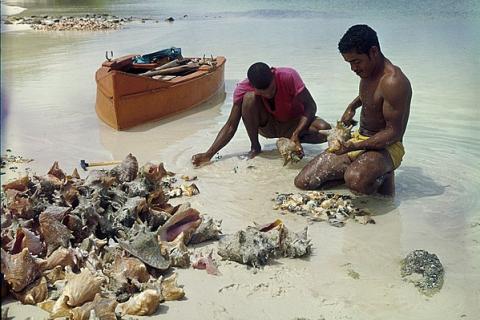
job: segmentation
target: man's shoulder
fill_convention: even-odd
[[[275,68],[274,68],[276,73],[284,75],[291,75],[292,73],[294,74],[298,74],[298,73],[294,68],[290,67],[277,67]]]
[[[403,88],[410,87],[410,83],[407,77],[399,67],[392,64],[388,69],[382,77],[379,84],[382,90],[382,91],[386,91],[397,90]]]
[[[383,98],[389,101],[409,101],[412,94],[412,90],[411,85],[408,79],[399,67],[392,65],[382,77],[379,84],[380,93]]]
[[[299,74],[294,68],[290,67],[277,67],[279,68],[275,68],[275,77],[279,80],[286,83],[290,84],[303,83],[303,80],[302,80],[300,75]]]

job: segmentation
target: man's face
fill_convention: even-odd
[[[269,86],[265,89],[256,89],[255,87],[254,93],[255,91],[255,95],[259,95],[267,99],[271,99],[275,96],[276,90],[276,88],[275,79],[273,78]]]
[[[375,65],[375,61],[374,56],[375,52],[370,52],[370,55],[364,54],[360,54],[355,51],[347,53],[342,53],[344,60],[349,63],[352,71],[362,78],[368,78],[371,74],[373,70]],[[372,51],[373,47],[369,50]]]

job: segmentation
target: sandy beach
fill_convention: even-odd
[[[151,1],[128,10],[128,0],[116,6],[59,8],[37,5],[22,12],[17,9],[7,14],[26,14],[92,11],[159,19],[162,23],[130,23],[120,30],[103,32],[39,32],[28,29],[6,32],[2,24],[2,90],[8,109],[2,124],[2,156],[8,152],[35,160],[8,170],[1,177],[2,183],[22,176],[27,168],[30,173],[45,174],[55,160],[67,174],[77,167],[83,179],[88,173],[79,169],[79,160],[96,161],[121,160],[130,152],[143,164],[149,161],[164,162],[166,169],[178,174],[197,175],[200,194],[189,198],[172,199],[174,203],[189,201],[199,212],[221,220],[223,233],[228,235],[255,223],[268,223],[280,218],[291,231],[301,231],[306,225],[313,244],[312,256],[302,259],[278,259],[259,269],[221,259],[215,254],[221,275],[209,275],[203,270],[175,268],[186,295],[183,300],[162,303],[151,319],[339,319],[477,319],[480,309],[480,173],[478,165],[480,145],[477,135],[480,119],[478,104],[480,84],[478,50],[480,10],[469,2],[445,10],[425,4],[416,9],[393,4],[349,9],[347,4],[337,7],[327,2],[302,1],[297,7],[282,2],[275,9],[270,1],[248,2],[229,8],[224,1],[212,1],[200,5],[187,0],[186,4],[158,5]],[[358,80],[338,53],[337,42],[348,27],[357,23],[367,23],[377,30],[384,54],[410,78],[414,92],[409,126],[405,136],[406,156],[396,175],[396,195],[393,199],[361,197],[362,205],[374,213],[376,224],[364,225],[349,221],[342,229],[292,214],[281,215],[273,209],[275,193],[299,192],[292,180],[306,163],[325,149],[326,145],[305,145],[305,159],[283,167],[274,139],[260,139],[264,151],[256,158],[246,161],[243,156],[249,149],[248,136],[242,123],[233,139],[210,165],[195,169],[190,162],[191,156],[208,148],[229,115],[235,84],[244,78],[249,64],[262,60],[274,66],[292,66],[298,70],[317,103],[319,116],[333,124],[358,92]],[[97,118],[94,108],[96,87],[93,74],[103,61],[106,50],[113,50],[116,57],[128,54],[153,52],[171,46],[181,47],[185,56],[222,55],[227,57],[225,76],[225,94],[193,110],[124,131],[115,131]],[[424,296],[410,283],[403,281],[400,272],[400,260],[417,248],[437,254],[445,269],[445,281],[441,290],[431,297]],[[45,319],[49,314],[38,308],[8,299],[1,303],[15,319]],[[218,250],[216,241],[190,247],[192,255]],[[163,22],[167,16],[180,17],[173,23]],[[330,191],[351,194],[341,186]],[[13,9],[2,4],[2,16]]]

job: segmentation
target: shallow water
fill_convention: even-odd
[[[392,289],[401,298],[391,308],[382,306],[385,318],[407,318],[418,312],[446,312],[449,319],[466,313],[470,318],[479,307],[476,302],[480,297],[480,270],[479,227],[474,222],[480,222],[480,142],[477,131],[480,126],[480,75],[480,11],[477,1],[441,2],[427,1],[415,6],[399,1],[382,2],[380,6],[374,1],[344,1],[340,5],[330,1],[306,1],[298,2],[258,1],[210,1],[144,2],[140,4],[123,1],[85,1],[70,6],[69,2],[45,1],[35,5],[30,1],[15,1],[16,5],[28,7],[22,14],[65,14],[109,12],[127,16],[152,17],[153,21],[131,24],[119,31],[90,33],[21,31],[2,33],[2,85],[8,101],[8,114],[4,126],[2,151],[9,147],[17,154],[36,159],[30,166],[41,174],[56,159],[68,172],[77,166],[80,159],[95,161],[122,158],[131,151],[141,163],[151,160],[164,161],[168,170],[199,175],[200,196],[191,202],[203,212],[222,218],[227,233],[257,221],[272,220],[271,199],[275,192],[294,192],[293,178],[306,162],[324,149],[325,145],[305,146],[306,158],[294,166],[283,167],[273,140],[261,140],[265,153],[248,163],[238,157],[249,149],[248,138],[242,124],[231,143],[219,153],[223,157],[209,166],[194,170],[188,160],[193,154],[207,149],[228,116],[235,82],[243,79],[248,65],[259,60],[274,66],[292,66],[298,70],[317,103],[318,115],[330,122],[335,122],[358,91],[358,80],[337,52],[337,42],[349,26],[358,23],[367,23],[377,30],[383,53],[395,64],[400,66],[412,83],[413,93],[410,119],[405,138],[406,155],[396,175],[397,194],[393,201],[369,199],[368,204],[378,215],[376,228],[349,227],[338,229],[317,225],[311,226],[311,233],[321,232],[321,240],[330,243],[313,260],[315,266],[330,269],[329,261],[348,259],[356,265],[378,269],[378,265],[386,264],[386,273],[375,274],[376,285],[389,283],[389,270],[412,249],[425,249],[437,254],[446,268],[446,283],[440,294],[426,307],[421,301],[413,306],[400,289]],[[226,97],[187,113],[122,132],[115,131],[99,121],[94,111],[95,95],[94,73],[104,59],[105,50],[113,50],[115,55],[152,52],[170,46],[181,47],[185,55],[226,55]],[[284,217],[297,229],[306,222],[299,217]],[[357,286],[346,299],[360,299],[364,286]],[[168,15],[179,17],[172,25],[162,20]],[[369,318],[365,305],[360,318]],[[379,298],[374,292],[364,300]],[[322,283],[317,274],[311,282]],[[173,308],[171,315],[182,312]]]

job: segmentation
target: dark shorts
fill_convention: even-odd
[[[300,118],[293,119],[286,122],[281,122],[276,119],[270,113],[266,113],[268,118],[267,123],[263,126],[259,127],[259,134],[264,137],[269,138],[279,138],[281,137],[290,138],[297,127],[299,122]]]
[[[266,138],[279,138],[281,137],[290,138],[297,127],[300,121],[300,117],[290,120],[286,122],[281,122],[276,119],[269,113],[267,113],[268,120],[266,125],[259,127],[259,134]],[[310,122],[306,127],[305,131],[300,134],[300,136],[307,132],[311,124]],[[314,120],[319,118],[315,117]]]

